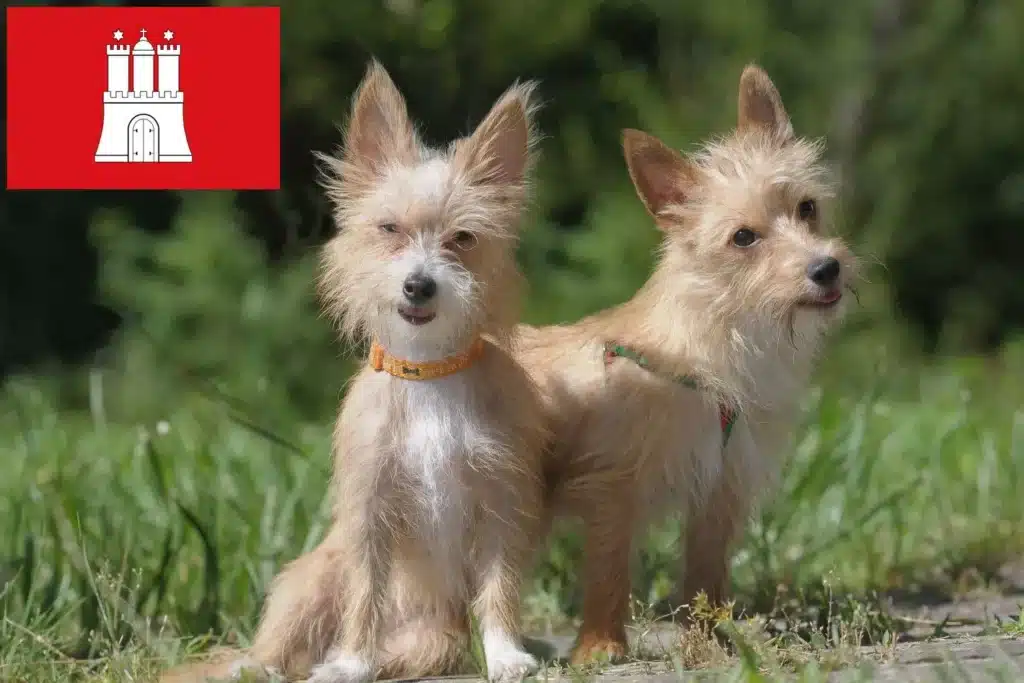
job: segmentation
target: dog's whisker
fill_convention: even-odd
[[[847,284],[845,287],[854,297],[856,300],[859,307],[861,303],[859,294],[858,289],[851,284]]]

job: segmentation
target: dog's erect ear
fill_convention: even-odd
[[[765,71],[754,63],[745,67],[740,79],[738,103],[738,130],[742,131],[757,128],[761,129],[783,144],[794,136],[792,125],[777,89]]]
[[[536,106],[532,101],[534,82],[515,84],[500,97],[470,137],[459,142],[456,153],[456,162],[476,184],[519,184],[524,182],[530,165],[532,150],[536,140],[532,121]]]
[[[683,205],[693,184],[693,174],[690,165],[680,152],[669,147],[656,137],[636,129],[624,129],[622,137],[623,150],[630,176],[641,201],[660,226],[667,207]]]
[[[405,100],[384,68],[377,60],[372,60],[362,81],[353,99],[353,108],[345,140],[345,154],[347,163],[365,170],[376,171],[391,162],[410,163],[415,160],[417,145],[415,130],[408,116]]]

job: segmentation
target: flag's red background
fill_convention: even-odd
[[[280,54],[279,8],[261,7],[140,8],[136,7],[24,7],[7,9],[7,185],[9,189],[278,189],[280,185]],[[184,125],[193,157],[192,163],[96,163],[94,158],[103,120],[103,95],[107,85],[106,44],[135,44],[143,27],[154,47],[165,43],[180,45],[179,88],[184,94]],[[119,43],[112,36],[118,28],[125,34]],[[175,34],[170,42],[162,34],[169,29]]]

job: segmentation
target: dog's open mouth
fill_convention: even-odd
[[[424,325],[430,322],[436,317],[436,313],[422,308],[399,306],[398,311],[401,318],[409,324],[417,326]]]
[[[800,303],[802,306],[827,309],[836,305],[842,299],[842,293],[840,289],[833,289],[817,297],[804,299]]]

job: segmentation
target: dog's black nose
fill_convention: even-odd
[[[437,289],[436,282],[428,276],[421,274],[414,274],[407,277],[403,284],[403,292],[407,300],[414,305],[420,305],[430,300],[435,294]]]
[[[814,260],[808,267],[807,274],[810,280],[819,285],[824,286],[828,286],[834,284],[840,273],[840,264],[838,260],[832,257],[827,257]]]

